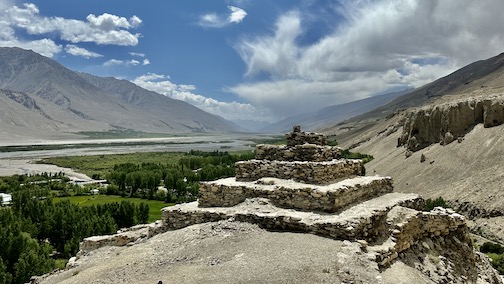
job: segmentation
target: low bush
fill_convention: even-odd
[[[488,253],[503,254],[504,252],[504,247],[499,244],[490,242],[485,242],[480,248],[480,252],[484,253]]]
[[[424,209],[425,211],[429,211],[435,208],[436,207],[451,208],[451,206],[441,197],[439,197],[435,199],[430,199],[430,198],[426,200],[425,208]]]

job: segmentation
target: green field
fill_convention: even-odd
[[[114,165],[128,163],[141,164],[145,162],[160,164],[177,164],[180,158],[183,157],[184,153],[170,152],[149,152],[147,153],[112,154],[108,155],[78,156],[52,157],[43,159],[37,163],[49,164],[53,164],[61,167],[70,168],[74,170],[85,174],[91,177],[95,174],[99,174],[101,178],[105,178],[106,174],[110,172],[114,167]]]
[[[71,203],[80,205],[81,206],[89,206],[98,204],[102,204],[125,201],[129,201],[135,204],[140,204],[138,203],[144,202],[149,205],[149,217],[148,221],[151,223],[157,220],[161,220],[161,209],[165,207],[172,206],[175,204],[171,203],[166,203],[162,201],[141,199],[139,198],[126,198],[118,196],[108,195],[88,195],[84,196],[75,196],[59,198],[54,198],[54,201],[57,202],[64,200],[70,200]]]

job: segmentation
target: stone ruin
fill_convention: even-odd
[[[391,177],[361,176],[363,164],[361,160],[348,160],[341,157],[342,150],[338,147],[326,145],[326,138],[322,134],[302,132],[295,126],[293,132],[287,135],[287,146],[256,145],[256,160],[236,162],[236,177],[201,183],[198,201],[169,207],[163,209],[163,223],[166,229],[171,230],[178,229],[195,224],[229,219],[253,223],[269,230],[308,233],[339,240],[357,241],[362,245],[362,249],[382,267],[387,267],[403,252],[416,245],[423,239],[428,238],[444,237],[450,235],[455,237],[465,246],[470,247],[471,242],[464,217],[449,209],[437,208],[429,212],[422,211],[425,201],[417,194],[394,193]]]
[[[473,250],[469,233],[464,217],[451,210],[438,207],[429,212],[423,211],[425,201],[417,194],[394,193],[391,177],[361,176],[363,164],[361,160],[349,160],[341,158],[341,148],[327,145],[323,134],[301,132],[299,127],[294,127],[294,132],[287,134],[287,146],[256,145],[256,160],[236,162],[236,177],[201,183],[198,201],[164,208],[162,224],[146,229],[145,236],[168,230],[174,230],[201,223],[229,220],[252,223],[269,230],[307,233],[338,240],[358,242],[363,252],[378,265],[379,269],[386,269],[400,256],[423,251],[427,248],[448,246],[459,254],[451,253],[452,260],[443,259],[459,272],[458,279],[452,279],[443,271],[438,276],[450,283],[476,282],[484,263],[482,256]],[[118,234],[105,240],[88,238],[81,244],[81,251],[92,250],[103,245],[112,245],[116,240],[120,246],[129,236]],[[488,276],[489,283],[501,283],[493,276]],[[415,267],[430,278],[432,272]],[[139,242],[137,238],[130,242]]]

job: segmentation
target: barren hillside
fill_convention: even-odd
[[[479,110],[473,102],[482,92],[473,92],[443,98],[437,102],[418,110],[411,110],[379,122],[361,133],[347,136],[343,141],[344,146],[358,146],[353,150],[371,154],[376,158],[366,165],[367,175],[389,175],[393,178],[396,191],[421,194],[424,198],[433,198],[442,197],[455,207],[474,220],[473,230],[498,241],[504,241],[501,229],[504,225],[504,193],[501,189],[504,176],[502,169],[504,165],[504,125],[495,125],[494,122],[500,120],[492,119],[486,124],[483,115],[503,116],[502,95],[497,94],[484,96],[489,102],[488,107],[480,109],[482,116],[475,115]],[[460,107],[460,102],[466,100],[468,106],[464,111]],[[423,140],[424,134],[430,137],[430,142]],[[413,146],[424,143],[422,147]]]
[[[240,130],[236,125],[218,116],[207,113],[189,104],[139,87],[128,81],[111,78],[102,78],[69,70],[55,61],[34,52],[17,48],[0,47],[0,136],[38,137],[39,132],[44,137],[56,137],[63,133],[77,133],[83,131],[134,130],[143,132],[162,133],[217,132],[227,132]]]

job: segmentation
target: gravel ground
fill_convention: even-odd
[[[375,263],[366,258],[356,243],[338,241],[307,234],[268,232],[248,223],[221,221],[192,226],[179,230],[167,232],[156,236],[143,243],[128,247],[105,247],[91,252],[78,258],[76,267],[50,276],[41,282],[45,284],[52,283],[94,283],[98,284],[113,283],[173,283],[381,283],[381,277]]]

